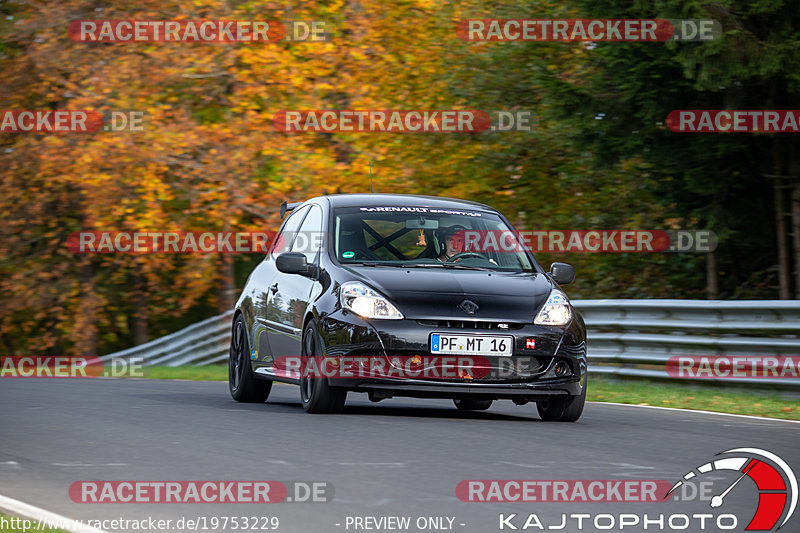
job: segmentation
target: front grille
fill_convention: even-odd
[[[522,329],[525,324],[506,322],[474,321],[461,320],[417,320],[418,324],[422,326],[436,328],[469,329],[508,331]],[[501,325],[506,326],[508,327],[501,327]]]

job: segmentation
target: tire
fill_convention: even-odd
[[[342,411],[346,400],[347,390],[330,386],[324,377],[305,378],[301,376],[300,383],[301,402],[305,411],[312,414],[337,413]],[[316,321],[312,319],[305,327],[302,340],[302,351],[303,363],[302,368],[306,368],[305,357],[321,356],[323,352]]]
[[[263,403],[269,396],[273,381],[259,380],[253,376],[250,364],[250,351],[246,325],[242,315],[238,315],[234,323],[231,339],[228,362],[229,376],[229,390],[233,399],[239,402],[252,403]]]
[[[455,406],[458,410],[467,411],[482,411],[486,410],[490,408],[494,400],[463,399],[453,399]]]
[[[586,377],[584,383],[581,394],[577,396],[557,397],[544,401],[537,402],[537,409],[541,418],[545,421],[568,422],[576,422],[581,416],[584,408],[588,383],[588,377]]]

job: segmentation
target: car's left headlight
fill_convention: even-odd
[[[384,297],[374,290],[360,282],[347,282],[341,285],[339,295],[341,304],[343,308],[347,309],[364,318],[377,319],[404,319],[402,313]]]
[[[535,318],[534,323],[535,325],[562,326],[568,324],[572,317],[572,311],[567,296],[561,291],[554,289],[551,292],[546,302]]]

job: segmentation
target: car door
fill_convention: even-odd
[[[269,323],[268,335],[270,349],[274,357],[285,356],[299,356],[301,352],[302,326],[311,293],[316,281],[302,275],[277,272],[269,286],[270,293],[268,297],[267,316]],[[309,263],[317,264],[322,234],[322,209],[316,205],[311,205],[293,241],[290,251],[303,253]]]
[[[257,347],[254,364],[254,368],[263,367],[270,369],[273,365],[273,359],[269,344],[269,330],[275,327],[269,317],[272,294],[269,289],[279,272],[275,265],[275,259],[280,253],[288,251],[303,219],[308,211],[308,207],[304,207],[291,213],[284,222],[275,239],[269,253],[251,274],[250,281],[254,288],[253,301],[254,315],[253,346]]]

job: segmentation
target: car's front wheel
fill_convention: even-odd
[[[457,409],[461,410],[470,411],[481,411],[486,410],[490,408],[494,400],[463,399],[453,399],[454,403]]]
[[[571,422],[577,421],[581,417],[585,404],[588,381],[588,377],[586,377],[583,385],[581,394],[576,396],[568,396],[556,397],[546,400],[537,402],[537,409],[542,420],[548,421]]]
[[[304,371],[300,378],[301,401],[305,411],[309,413],[333,413],[342,411],[346,400],[347,390],[341,388],[331,387],[324,376],[308,376]],[[310,368],[307,361],[308,357],[317,357],[322,355],[322,345],[319,336],[316,321],[312,319],[306,326],[303,334],[302,345],[302,369]]]
[[[259,380],[253,376],[250,364],[250,352],[246,326],[243,316],[239,315],[235,320],[230,344],[228,365],[229,369],[229,388],[232,398],[238,402],[263,403],[271,393],[272,381]]]

